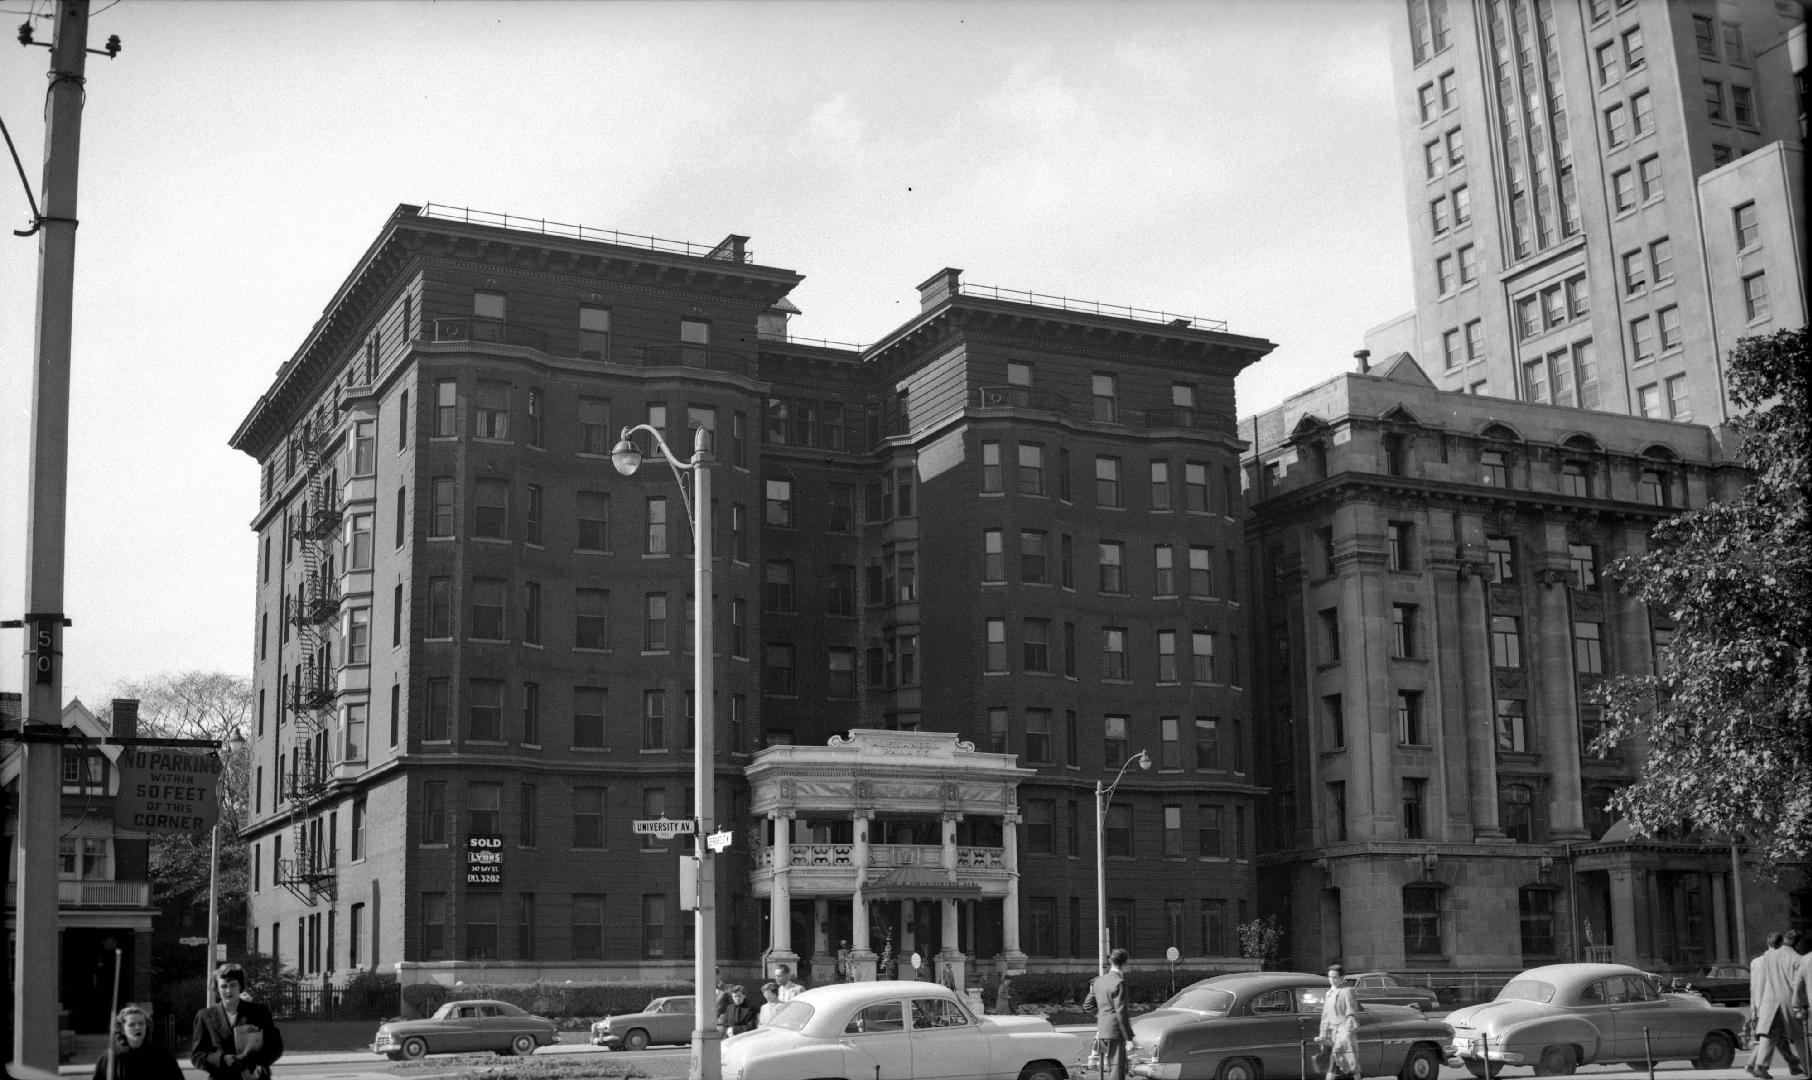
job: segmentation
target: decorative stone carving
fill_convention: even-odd
[[[1577,576],[1574,570],[1548,567],[1539,569],[1534,573],[1535,580],[1542,585],[1550,588],[1556,585],[1564,585],[1570,588],[1576,586]]]
[[[1585,592],[1574,592],[1571,609],[1575,618],[1584,621],[1603,622],[1605,614],[1604,598],[1596,594]]]
[[[1478,578],[1487,583],[1493,582],[1495,575],[1495,569],[1490,563],[1483,561],[1459,561],[1458,566],[1458,574],[1461,579]]]
[[[1490,606],[1494,611],[1517,612],[1522,608],[1522,596],[1520,587],[1514,584],[1493,583],[1488,589],[1488,598]]]
[[[1493,670],[1494,691],[1496,696],[1511,698],[1526,697],[1528,686],[1527,673],[1520,669],[1497,668]]]

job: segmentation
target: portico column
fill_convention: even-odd
[[[1715,956],[1707,959],[1718,960],[1733,959],[1730,941],[1727,899],[1727,875],[1722,873],[1706,874],[1708,889],[1711,893]]]
[[[814,966],[833,956],[829,940],[829,898],[819,897],[813,900],[813,946],[812,957]],[[831,981],[824,979],[820,970],[813,981],[817,982]]]
[[[869,827],[873,812],[864,810],[852,811],[853,837],[852,859],[854,866],[855,885],[851,899],[852,947],[850,957],[850,977],[852,981],[873,981],[876,976],[877,955],[871,947],[871,931],[865,890],[870,860]]]
[[[768,960],[769,964],[783,963],[796,967],[798,956],[792,949],[790,911],[791,903],[790,873],[792,858],[792,830],[793,812],[788,810],[770,812],[773,829],[774,852],[770,863],[774,867],[770,898],[771,941]]]
[[[1017,857],[1017,827],[1022,820],[1019,814],[1003,815],[1002,832],[1002,862],[1006,877],[1006,894],[1003,900],[1002,920],[1003,936],[1002,957],[1007,960],[1009,969],[1022,968],[1026,958],[1021,948],[1019,929],[1020,924],[1019,873]]]
[[[957,900],[943,897],[940,901],[941,915],[940,949],[935,959],[937,979],[949,980],[954,987],[959,989],[964,985],[963,956],[958,947],[959,931]],[[942,859],[944,868],[952,881],[957,881],[957,823],[961,820],[962,814],[947,812],[942,817]]]
[[[1610,896],[1611,942],[1614,962],[1635,965],[1638,956],[1636,919],[1635,872],[1628,868],[1613,868],[1607,874]]]

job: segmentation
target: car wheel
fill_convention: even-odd
[[[1400,1080],[1437,1080],[1441,1066],[1441,1056],[1432,1048],[1426,1045],[1420,1045],[1412,1048],[1398,1074]]]
[[[1059,1063],[1051,1061],[1030,1062],[1024,1067],[1019,1075],[1019,1080],[1067,1080],[1067,1070]]]
[[[518,1056],[525,1056],[533,1053],[536,1048],[536,1041],[531,1035],[524,1034],[514,1037],[511,1043],[511,1051]]]
[[[1236,1058],[1223,1062],[1217,1074],[1217,1080],[1261,1080],[1261,1075],[1257,1067],[1250,1059]]]
[[[1472,1076],[1481,1080],[1497,1077],[1504,1067],[1500,1062],[1485,1062],[1466,1060],[1465,1066]]]
[[[427,1052],[427,1044],[421,1037],[411,1037],[404,1042],[401,1048],[401,1054],[404,1059],[417,1060],[425,1056]]]
[[[630,1031],[623,1037],[622,1044],[625,1050],[636,1051],[646,1049],[649,1044],[649,1037],[646,1031],[638,1028]]]
[[[1711,1032],[1705,1037],[1698,1055],[1691,1061],[1696,1069],[1721,1069],[1729,1067],[1734,1060],[1735,1052],[1734,1044],[1730,1036],[1723,1032]]]
[[[1573,1074],[1577,1066],[1577,1059],[1572,1046],[1558,1045],[1544,1048],[1536,1068],[1536,1074],[1544,1076],[1564,1076]]]

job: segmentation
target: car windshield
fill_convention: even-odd
[[[762,1025],[763,1027],[797,1031],[802,1029],[810,1021],[815,1011],[812,1005],[802,1001],[795,1000],[784,1005],[772,1018]]]
[[[1235,996],[1229,991],[1206,988],[1189,988],[1179,993],[1161,1007],[1168,1009],[1181,1009],[1225,1015],[1230,1012]]]
[[[1551,984],[1543,981],[1530,979],[1517,979],[1507,984],[1498,994],[1496,1000],[1524,1000],[1542,1003],[1550,1002],[1556,994],[1556,988]]]

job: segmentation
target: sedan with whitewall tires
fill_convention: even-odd
[[[1059,1032],[1041,1017],[978,1016],[957,993],[936,983],[916,981],[877,981],[827,985],[803,991],[759,1028],[731,1036],[722,1043],[723,1080],[937,1080],[1065,1080],[1081,1071],[1072,1067],[1086,1054],[1088,1044],[1078,1037]]]
[[[1495,1076],[1503,1067],[1531,1066],[1538,1075],[1569,1075],[1582,1065],[1620,1063],[1645,1070],[1652,1061],[1687,1060],[1697,1069],[1729,1068],[1737,1049],[1744,1046],[1745,1015],[1739,1010],[1714,1005],[1696,995],[1659,992],[1648,974],[1623,964],[1575,963],[1531,968],[1507,983],[1494,1000],[1456,1010],[1446,1017],[1453,1030],[1452,1054],[1477,1077]]]
[[[1191,984],[1157,1009],[1134,1018],[1130,1054],[1131,1074],[1151,1080],[1272,1080],[1322,1077],[1327,1069],[1327,1048],[1318,1040],[1322,1007],[1328,990],[1327,976],[1309,973],[1249,972],[1218,976]],[[1356,1015],[1359,1076],[1392,1076],[1407,1080],[1436,1080],[1453,1029],[1409,1006],[1365,1003]]]

